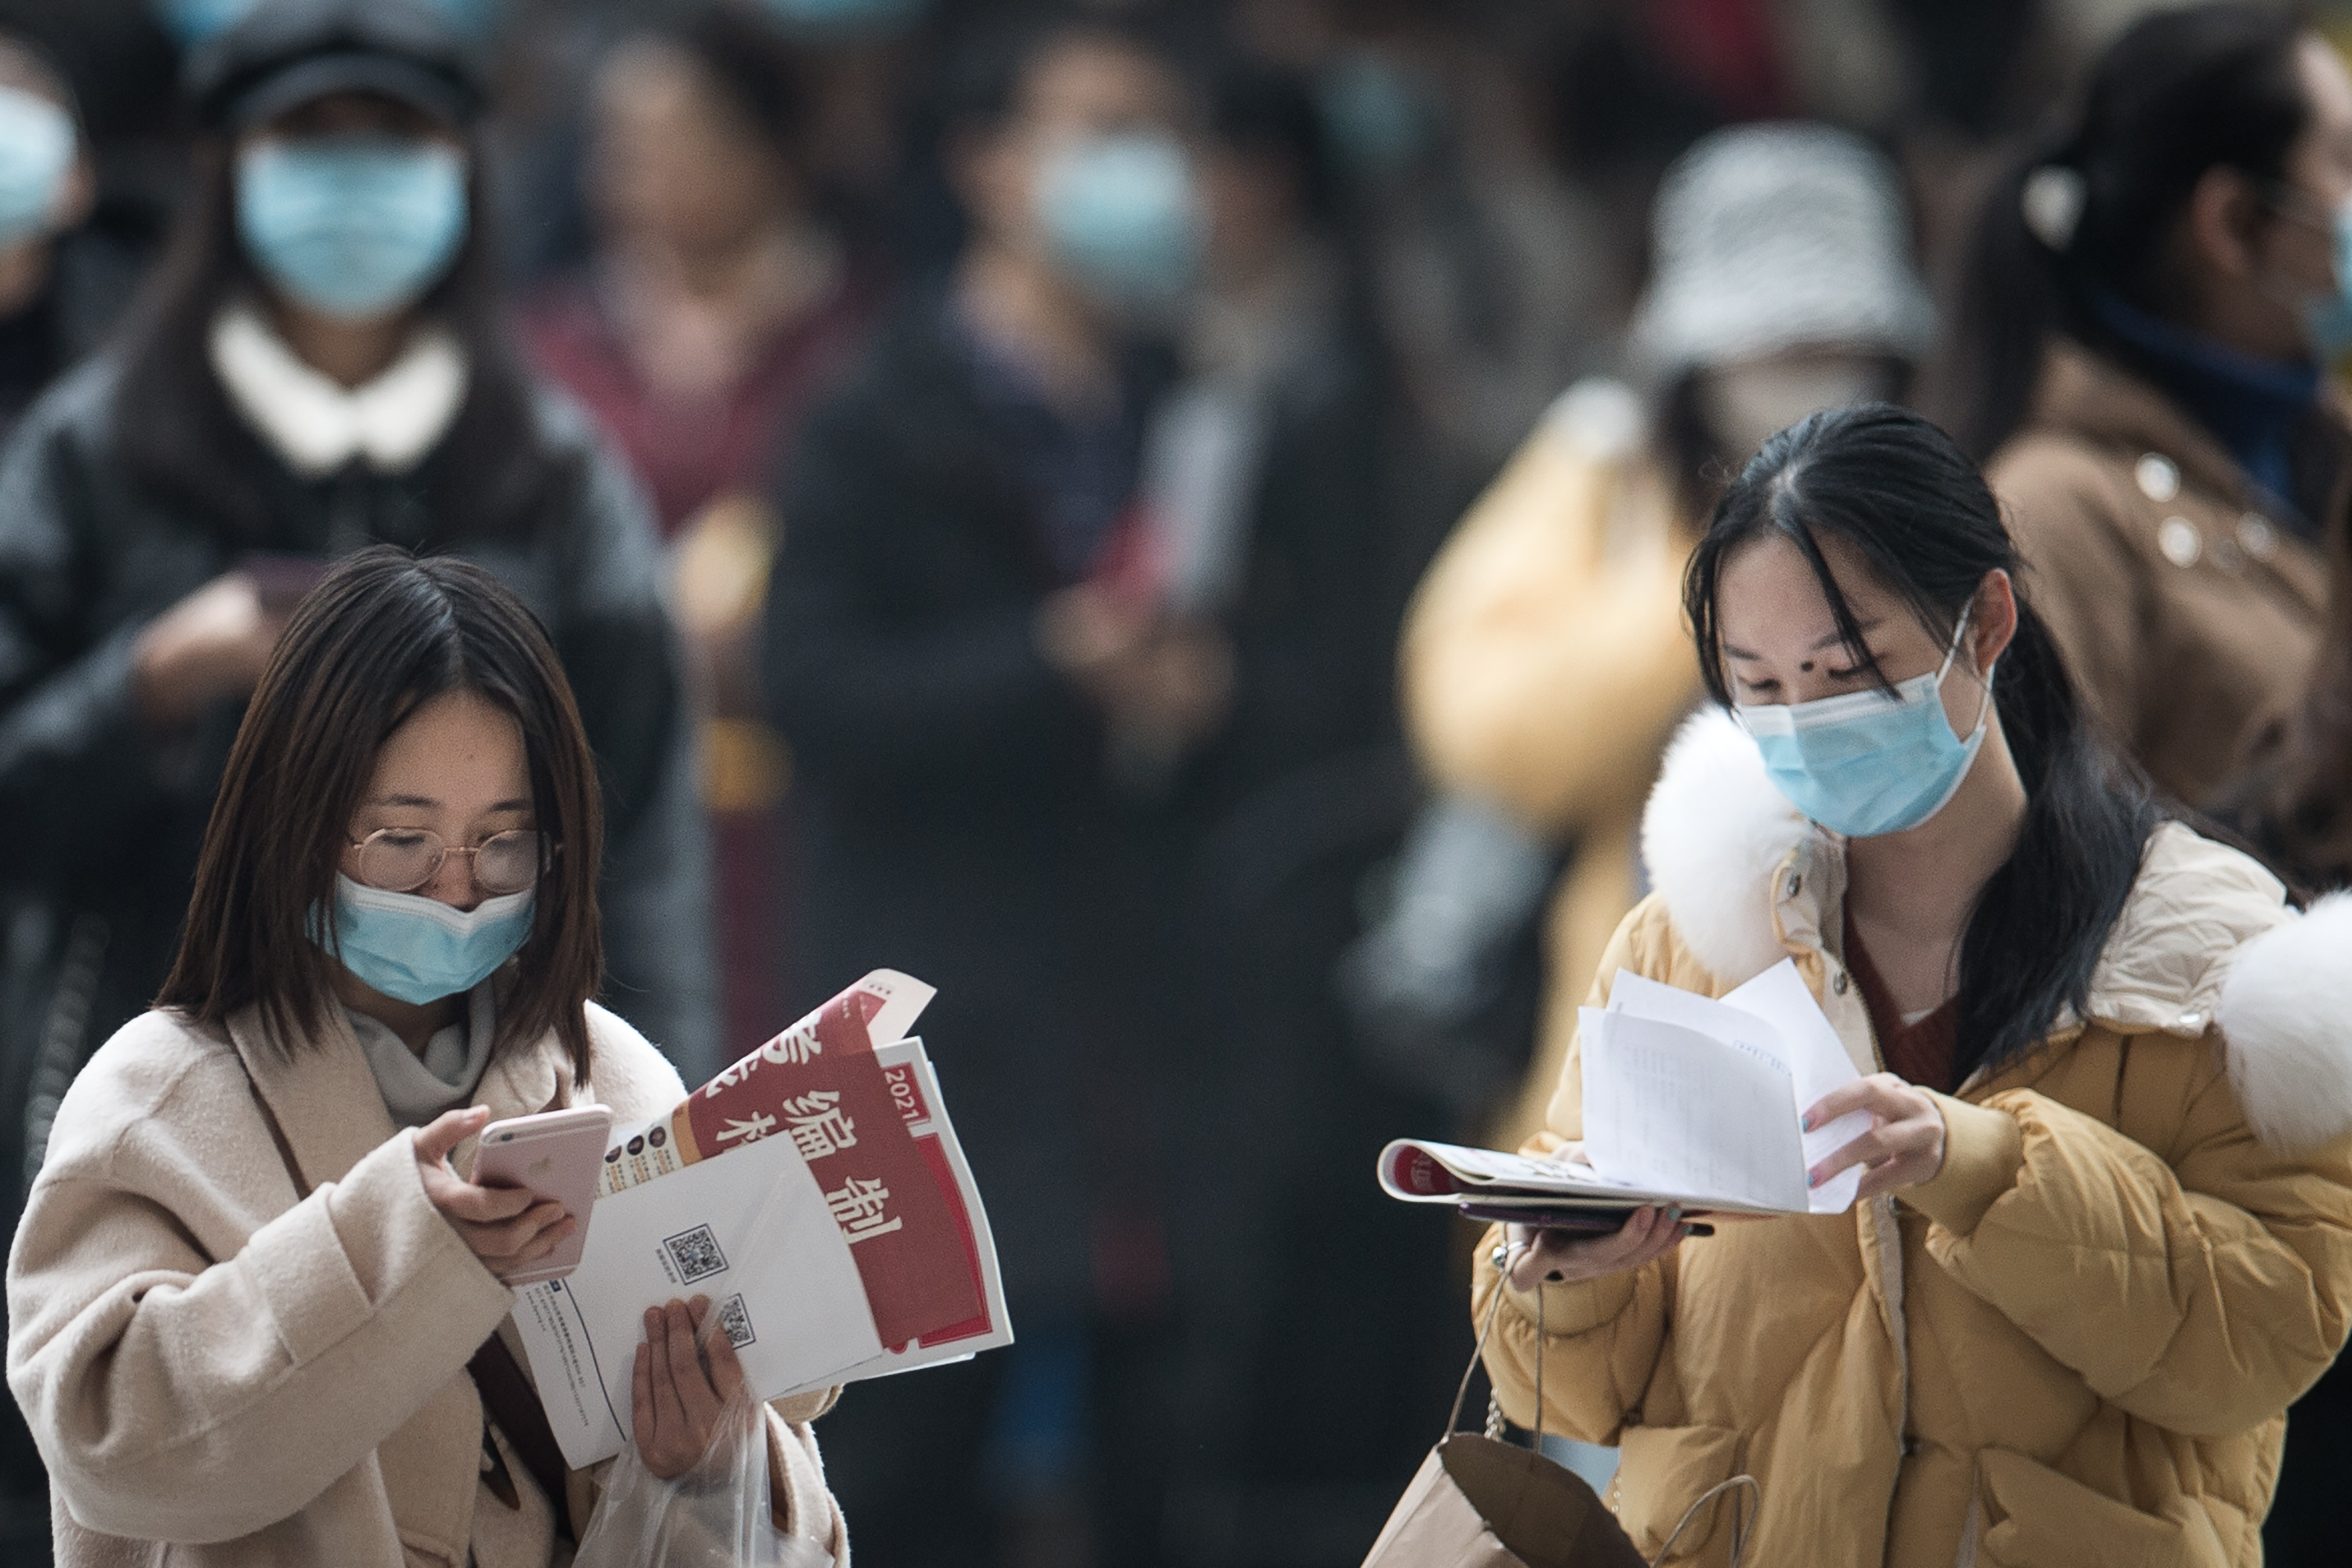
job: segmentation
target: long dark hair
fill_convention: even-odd
[[[332,1000],[332,959],[309,937],[315,910],[332,937],[334,881],[350,825],[385,739],[424,703],[451,691],[474,692],[513,715],[522,731],[539,828],[552,847],[537,888],[533,924],[499,1009],[498,1050],[555,1032],[568,1051],[576,1082],[589,1076],[585,1003],[602,984],[603,958],[595,886],[602,855],[602,806],[593,761],[570,688],[543,626],[488,572],[456,557],[421,558],[382,545],[352,555],[299,605],[275,648],[238,731],[205,833],[182,946],[156,1003],[212,1026],[257,1003],[280,1048],[315,1036]]]
[[[1957,1077],[2013,1058],[2042,1037],[2067,1005],[2084,1012],[2095,963],[2137,877],[2146,842],[2162,818],[2144,781],[2112,756],[2095,737],[2057,647],[2019,583],[2015,637],[1998,666],[1993,697],[2029,802],[2013,852],[1983,888],[1964,933],[1959,960]],[[1937,638],[1948,641],[1989,572],[2022,577],[2023,566],[1980,473],[1941,430],[1913,412],[1881,404],[1823,411],[1769,439],[1725,493],[1688,567],[1685,595],[1708,694],[1727,708],[1733,701],[1719,652],[1718,585],[1725,561],[1744,545],[1774,533],[1792,542],[1812,568],[1848,652],[1886,685],[1819,544],[1824,535],[1845,542]]]
[[[2095,66],[2075,118],[2040,138],[1990,186],[1967,243],[1951,313],[1950,352],[1932,405],[1972,457],[1983,461],[2024,422],[2048,343],[2059,333],[2107,348],[2111,339],[2084,305],[2086,289],[2100,289],[2159,319],[2179,319],[2181,305],[2166,264],[2168,240],[2200,179],[2215,166],[2235,169],[2259,182],[2276,182],[2312,114],[2297,73],[2296,51],[2308,28],[2298,9],[2229,2],[2158,13],[2124,32]],[[2080,209],[2072,225],[2054,224],[2061,246],[2033,233],[2025,216],[2027,184],[2042,170],[2057,170],[2062,187],[2079,179]]]
[[[233,409],[212,365],[207,338],[224,303],[266,289],[236,235],[235,162],[230,143],[217,135],[199,146],[194,156],[194,180],[163,258],[130,313],[115,350],[122,364],[115,407],[120,451],[131,471],[156,491],[228,521],[247,536],[263,534],[270,522],[246,465],[255,441]],[[450,329],[467,352],[470,369],[467,401],[442,442],[434,467],[451,478],[431,498],[437,540],[487,532],[555,482],[554,461],[540,439],[530,376],[508,335],[479,137],[470,136],[467,234],[448,271],[418,308]]]

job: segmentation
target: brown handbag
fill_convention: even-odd
[[[1457,1431],[1466,1393],[1500,1307],[1503,1291],[1498,1286],[1447,1421],[1446,1434],[1427,1456],[1365,1560],[1362,1568],[1656,1568],[1699,1510],[1727,1489],[1757,1490],[1753,1477],[1735,1476],[1694,1501],[1654,1562],[1648,1563],[1588,1482],[1540,1453],[1543,1358],[1537,1357],[1537,1447],[1523,1448],[1491,1436]],[[1731,1568],[1738,1568],[1747,1535],[1747,1510],[1735,1503]],[[1507,1267],[1507,1249],[1496,1248],[1497,1267]],[[1492,1413],[1489,1433],[1500,1430],[1499,1412]],[[1540,1291],[1538,1295],[1538,1342],[1542,1334]]]

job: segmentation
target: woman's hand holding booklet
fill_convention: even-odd
[[[1580,1036],[1583,1138],[1548,1160],[1412,1140],[1393,1142],[1381,1155],[1379,1177],[1390,1194],[1407,1201],[1455,1203],[1475,1215],[1565,1229],[1614,1231],[1639,1210],[1671,1211],[1678,1227],[1685,1214],[1838,1213],[1852,1206],[1864,1178],[1864,1164],[1844,1165],[1813,1185],[1811,1171],[1839,1164],[1832,1155],[1874,1127],[1868,1109],[1852,1110],[1807,1129],[1802,1117],[1834,1093],[1833,1108],[1854,1097],[1868,1081],[1790,963],[1782,963],[1718,1001],[1621,972],[1606,1007],[1583,1010]]]

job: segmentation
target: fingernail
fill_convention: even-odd
[[[1818,1172],[1808,1172],[1808,1188],[1820,1185],[1822,1178]]]
[[[1801,1119],[1801,1126],[1805,1131],[1811,1131],[1814,1125],[1812,1117],[1808,1113]]]
[[[1680,1237],[1687,1237],[1693,1234],[1693,1226],[1689,1224],[1683,1224],[1678,1228]]]

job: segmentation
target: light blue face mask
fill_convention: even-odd
[[[760,0],[787,30],[817,37],[867,37],[901,31],[920,18],[929,0]]]
[[[152,0],[152,10],[162,26],[184,48],[194,48],[237,24],[254,6],[257,0]]]
[[[2336,287],[2330,292],[2308,298],[2299,306],[2304,331],[2314,356],[2323,365],[2333,365],[2352,350],[2352,202],[2335,211],[2331,223]]]
[[[381,317],[411,306],[440,280],[464,241],[468,221],[465,158],[448,145],[378,135],[264,140],[245,150],[237,163],[237,218],[240,236],[252,259],[270,283],[296,302],[327,315],[353,320]]]
[[[473,989],[520,949],[531,928],[535,900],[533,889],[486,900],[466,912],[433,899],[367,887],[339,872],[335,890],[335,943],[331,947],[314,919],[311,936],[360,981],[383,994],[417,1006]]]
[[[184,49],[199,46],[239,23],[254,8],[258,0],[151,0],[151,8],[160,24]],[[457,26],[477,37],[488,37],[501,18],[503,0],[428,0]]]
[[[1964,742],[1954,733],[1939,692],[1958,650],[1969,621],[1966,613],[1938,670],[1897,684],[1893,698],[1877,689],[1791,705],[1737,707],[1734,714],[1758,744],[1772,783],[1808,819],[1850,837],[1867,837],[1906,831],[1930,820],[1957,793],[1983,742],[1991,711],[1990,671],[1986,677],[1987,693],[1975,728]]]
[[[72,119],[57,104],[28,92],[0,86],[0,245],[40,236],[50,225],[78,148],[78,136]]]
[[[1191,160],[1174,138],[1157,133],[1124,133],[1077,140],[1052,153],[1036,184],[1037,212],[1051,252],[1076,282],[1114,305],[1150,305],[1171,301],[1192,284],[1201,268],[1205,236]]]
[[[1321,71],[1317,89],[1320,120],[1342,159],[1354,174],[1376,184],[1394,178],[1418,163],[1429,153],[1440,122],[1426,85],[1409,68],[1375,50],[1353,50],[1336,58]]]

